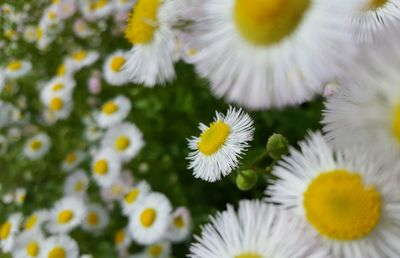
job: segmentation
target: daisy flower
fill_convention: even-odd
[[[86,206],[82,200],[71,196],[67,196],[57,202],[54,206],[51,212],[50,218],[50,222],[47,224],[47,228],[50,232],[55,233],[67,233],[79,226],[85,217],[86,213]]]
[[[143,258],[169,258],[171,254],[171,244],[167,242],[158,242],[147,247],[143,253]]]
[[[131,174],[122,171],[121,175],[116,178],[110,186],[102,188],[101,190],[101,194],[102,198],[105,202],[116,201],[114,200],[119,201],[123,199],[125,194],[128,193],[131,188],[132,182],[133,180]]]
[[[288,257],[326,257],[322,251],[318,248],[318,242],[315,237],[301,227],[298,222],[288,213],[276,206],[256,201],[248,201],[247,200],[239,202],[239,207],[236,213],[233,206],[228,205],[227,210],[218,214],[211,218],[211,223],[203,226],[201,236],[195,236],[196,242],[191,245],[189,257],[196,258],[262,258],[269,257],[273,258]]]
[[[74,68],[75,68],[73,65],[71,60],[69,59],[67,59],[57,67],[56,74],[57,77],[66,77],[70,78],[70,82],[71,80],[74,82],[72,79],[72,77],[75,71]]]
[[[249,143],[253,138],[254,129],[253,125],[253,121],[249,115],[240,109],[238,110],[230,106],[226,115],[217,112],[213,122],[208,126],[201,123],[199,126],[202,134],[198,137],[192,137],[188,142],[190,151],[188,158],[190,160],[189,169],[193,169],[193,174],[196,178],[200,178],[210,182],[214,182],[229,174],[238,167],[240,156],[249,148]]]
[[[330,257],[355,257],[359,258],[378,257],[396,257],[400,255],[400,249],[397,243],[400,239],[400,218],[399,214],[400,202],[396,193],[398,178],[395,172],[399,172],[399,166],[387,170],[372,156],[366,155],[366,151],[362,149],[358,150],[350,149],[334,153],[319,132],[310,135],[308,139],[300,143],[301,151],[291,148],[290,155],[284,158],[273,170],[273,175],[279,178],[273,185],[269,186],[266,191],[267,199],[272,202],[280,204],[285,208],[297,214],[311,230],[319,235],[322,241],[321,245],[329,252]]]
[[[43,248],[43,246],[45,239],[43,233],[39,231],[35,231],[37,232],[24,232],[19,235],[16,239],[15,245],[13,253],[13,257],[24,258],[32,258],[41,257],[41,253]]]
[[[24,155],[29,158],[29,159],[34,160],[38,159],[45,155],[49,150],[51,144],[50,139],[47,134],[43,133],[39,133],[28,140],[25,145],[24,150]]]
[[[182,1],[176,0],[168,0],[164,1],[154,0],[138,0],[131,12],[125,31],[125,37],[133,46],[129,54],[128,60],[124,68],[130,74],[132,82],[141,84],[150,87],[170,81],[175,78],[174,63],[176,60],[175,51],[176,36],[173,27],[177,24],[178,12],[182,7]]]
[[[151,189],[150,185],[145,181],[141,181],[131,188],[125,195],[122,201],[123,214],[124,214],[128,216],[133,213],[139,202],[150,193]]]
[[[82,228],[87,231],[90,232],[98,232],[104,229],[108,224],[109,220],[109,216],[107,212],[101,205],[97,204],[89,204],[87,208],[87,212],[86,217],[83,222],[82,224]]]
[[[74,70],[79,70],[83,68],[84,67],[89,66],[96,62],[98,60],[99,56],[100,55],[96,52],[94,51],[78,50],[73,51],[68,59],[73,67]]]
[[[73,107],[73,100],[71,94],[72,93],[64,92],[58,92],[60,93],[55,93],[46,97],[43,98],[42,102],[57,119],[64,119],[68,118],[72,111]]]
[[[114,6],[112,0],[96,0],[92,2],[90,2],[89,7],[91,9],[91,13],[97,18],[103,18],[111,14],[113,10]]]
[[[37,28],[34,26],[27,26],[24,28],[23,37],[27,42],[31,43],[36,41],[37,39]]]
[[[117,231],[114,236],[114,241],[116,248],[116,249],[120,251],[125,249],[128,248],[132,240],[127,234],[128,234],[127,229],[124,228]]]
[[[105,80],[111,85],[116,86],[120,86],[125,84],[128,83],[130,75],[127,71],[122,69],[127,60],[128,56],[128,54],[120,50],[119,50],[107,57],[107,58],[103,66],[103,72]]]
[[[26,196],[27,190],[24,188],[17,188],[15,192],[15,203],[20,206],[24,204]]]
[[[197,46],[197,50],[195,66],[199,74],[210,80],[212,92],[218,96],[225,96],[228,101],[240,104],[252,109],[260,109],[298,104],[311,99],[317,93],[321,93],[323,84],[344,72],[352,56],[356,55],[356,49],[352,41],[349,17],[358,9],[358,1],[343,1],[307,0],[302,1],[260,0],[255,1],[237,0],[226,0],[222,1],[207,0],[194,2],[187,10],[187,18],[195,22],[188,28],[189,34],[189,45]]]
[[[64,191],[65,195],[70,196],[82,197],[85,195],[89,185],[89,179],[84,170],[80,170],[76,171],[72,174],[68,176],[65,182],[64,187]]]
[[[131,103],[130,101],[127,97],[120,95],[114,98],[115,99],[110,100],[103,104],[101,111],[97,116],[97,121],[99,126],[104,128],[109,127],[113,125],[115,125],[123,121],[128,115],[131,109]]]
[[[83,19],[78,19],[74,22],[73,27],[73,31],[76,36],[80,38],[86,38],[94,34],[94,32],[89,26],[87,22]]]
[[[75,169],[83,162],[86,156],[84,152],[79,150],[74,150],[76,151],[69,152],[64,159],[62,163],[62,169],[67,172],[73,171]]]
[[[16,60],[9,61],[6,65],[5,69],[4,70],[4,74],[6,78],[15,79],[17,79],[29,73],[32,67],[31,63],[27,61],[21,60],[16,59]]]
[[[36,232],[41,230],[42,225],[48,222],[50,218],[50,213],[46,210],[39,210],[35,211],[27,217],[25,219],[23,224],[23,228],[24,232]]]
[[[13,250],[15,243],[16,234],[19,232],[19,227],[21,222],[22,216],[20,213],[14,213],[10,215],[9,215],[8,219],[0,225],[0,245],[3,252],[9,252]]]
[[[166,238],[171,241],[175,243],[178,243],[183,241],[187,239],[189,236],[191,232],[191,218],[190,211],[185,207],[178,207],[172,214],[169,228],[167,234]]]
[[[169,225],[170,218],[170,214],[172,210],[170,202],[166,196],[160,193],[153,192],[149,194],[138,203],[136,208],[134,209],[129,221],[129,227],[128,227],[130,235],[137,243],[142,244],[152,244],[157,242],[163,238],[166,232]]]
[[[43,247],[43,257],[50,258],[78,258],[79,256],[79,248],[75,240],[74,240],[67,235],[56,235],[50,237],[44,242]]]
[[[116,153],[112,149],[106,148],[100,150],[94,155],[91,166],[94,179],[100,187],[108,187],[117,179],[120,174],[121,170],[121,162]]]
[[[44,102],[54,96],[59,94],[62,95],[71,95],[74,88],[76,84],[74,80],[72,78],[66,77],[56,77],[52,79],[42,88],[41,93],[41,98],[43,102]],[[63,71],[64,75],[67,72]]]
[[[125,122],[109,128],[103,137],[101,144],[104,149],[108,147],[113,149],[121,159],[123,161],[128,161],[135,157],[145,144],[143,138],[141,131],[137,128],[135,124],[127,122]]]

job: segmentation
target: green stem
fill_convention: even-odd
[[[268,156],[268,154],[269,154],[267,150],[264,151],[264,152],[254,159],[252,163],[248,166],[250,167],[254,167],[256,165]]]

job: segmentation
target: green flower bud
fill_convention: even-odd
[[[275,160],[279,160],[282,156],[288,153],[288,146],[289,146],[288,142],[286,138],[280,134],[273,134],[268,140],[266,147],[269,156]]]
[[[248,170],[241,171],[240,174],[239,172],[236,178],[236,184],[239,189],[243,191],[247,191],[251,189],[257,183],[258,177],[257,173],[254,171],[250,169]]]

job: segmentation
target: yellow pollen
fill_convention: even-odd
[[[148,44],[153,40],[155,31],[157,30],[158,24],[157,26],[158,20],[157,16],[158,12],[158,9],[162,1],[163,0],[139,0],[135,7],[133,9],[128,20],[127,25],[125,31],[125,36],[128,41],[134,45],[137,44]]]
[[[245,40],[255,45],[259,46],[274,45],[290,35],[294,32],[301,22],[304,15],[310,6],[312,0],[235,0],[234,13],[233,13],[235,22],[238,30]]]
[[[66,156],[65,161],[66,163],[70,164],[74,163],[77,159],[77,155],[74,153],[72,152],[70,153]]]
[[[119,72],[124,64],[125,64],[126,60],[123,56],[118,56],[114,57],[111,61],[111,65],[110,63],[111,69],[114,72]]]
[[[98,224],[99,222],[99,217],[97,213],[93,212],[89,212],[87,218],[87,220],[88,224],[94,226]]]
[[[392,132],[398,143],[400,144],[400,103],[398,103],[395,107],[394,109],[392,123]]]
[[[130,139],[128,137],[124,136],[121,136],[117,138],[114,145],[115,149],[117,149],[119,151],[123,151],[127,149],[129,147],[130,143]]]
[[[149,253],[152,257],[156,257],[160,256],[163,250],[163,247],[160,245],[157,244],[150,246],[148,251]]]
[[[48,258],[66,258],[66,253],[63,247],[59,247],[60,246],[53,248],[50,252],[49,251]]]
[[[85,59],[87,55],[88,54],[84,51],[75,51],[77,52],[73,53],[72,58],[77,61],[81,61]]]
[[[381,197],[379,192],[372,186],[365,186],[360,175],[356,173],[351,173],[345,170],[335,170],[320,175],[311,182],[304,194],[304,200],[303,204],[306,212],[306,218],[316,229],[322,235],[335,240],[352,240],[359,239],[369,234],[376,226],[381,216]]]
[[[29,243],[26,247],[26,251],[29,256],[36,257],[38,255],[39,251],[39,246],[37,242],[33,241]]]
[[[50,110],[55,111],[59,111],[63,108],[64,104],[63,100],[62,99],[58,97],[54,97],[50,102],[49,106]]]
[[[38,219],[36,214],[33,214],[29,217],[28,217],[25,223],[25,230],[31,230],[36,224],[38,220]]]
[[[30,144],[30,148],[35,151],[36,151],[42,148],[43,144],[43,142],[39,140],[33,140]]]
[[[136,201],[137,198],[140,192],[138,188],[134,189],[129,193],[125,196],[125,202],[130,203],[130,204]]]
[[[5,222],[0,228],[0,239],[3,240],[7,239],[9,236],[11,232],[12,224],[9,222]]]
[[[174,225],[178,228],[183,228],[185,227],[185,223],[182,217],[183,216],[179,216],[175,217],[173,221]]]
[[[61,83],[57,83],[52,86],[52,91],[55,92],[59,91],[63,89],[64,89],[64,85]]]
[[[369,0],[369,1],[368,5],[367,10],[376,10],[381,8],[385,6],[388,1],[389,0]]]
[[[245,252],[247,253],[243,253],[234,257],[235,258],[262,258],[262,256],[258,254],[251,252]]]
[[[219,121],[211,123],[209,128],[201,134],[198,144],[199,151],[205,155],[209,156],[213,154],[218,151],[225,142],[229,135],[230,131],[230,127],[225,123],[221,121]]]
[[[108,102],[106,102],[102,107],[102,112],[106,114],[110,115],[118,111],[119,109],[118,104],[117,106],[114,102],[110,101]]]
[[[108,162],[106,160],[102,159],[95,162],[93,169],[95,173],[99,175],[103,175],[107,174],[108,170]]]
[[[123,243],[123,242],[125,238],[125,232],[124,230],[120,230],[118,231],[117,231],[114,238],[114,242],[117,244],[119,244]]]
[[[57,217],[59,223],[61,224],[65,224],[71,221],[74,217],[74,212],[71,210],[63,210],[65,211],[61,211],[58,215],[58,219]]]
[[[64,76],[66,73],[66,68],[65,64],[60,64],[57,69],[56,75],[57,74],[59,76]]]
[[[11,61],[7,66],[8,69],[12,71],[16,71],[21,69],[22,67],[22,62],[17,60],[13,61]]]
[[[85,187],[85,183],[83,181],[79,181],[75,184],[74,188],[76,192],[81,192],[83,191]]]
[[[152,208],[147,208],[142,212],[140,217],[140,221],[142,225],[143,226],[147,228],[151,227],[155,221],[157,216],[156,210]]]

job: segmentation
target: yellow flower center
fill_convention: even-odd
[[[125,64],[126,60],[125,57],[121,56],[117,56],[115,57],[111,60],[110,67],[111,65],[111,70],[114,72],[119,72],[124,64]]]
[[[48,14],[48,18],[52,20],[55,20],[56,18],[57,17],[55,12],[54,11],[50,11]]]
[[[58,97],[54,97],[50,102],[49,108],[53,111],[58,111],[62,109],[64,105],[64,103],[62,99]]]
[[[39,246],[37,242],[33,241],[29,243],[26,247],[26,251],[29,256],[36,257],[38,255],[39,251]]]
[[[392,122],[392,132],[398,143],[400,144],[400,103],[399,103],[395,106],[394,110]]]
[[[157,215],[156,210],[152,208],[147,208],[142,212],[140,217],[140,221],[142,225],[143,226],[147,228],[152,226],[156,219]]]
[[[381,216],[381,197],[379,192],[372,186],[365,186],[360,175],[343,170],[337,170],[324,173],[315,178],[310,184],[304,194],[304,205],[307,220],[318,230],[320,234],[332,239],[341,240],[353,240],[361,238],[369,234],[376,226]]]
[[[84,181],[79,181],[75,184],[74,188],[76,192],[82,192],[84,190],[85,186],[85,185]]]
[[[56,75],[57,74],[59,76],[64,76],[66,73],[66,68],[65,64],[60,64],[57,69]]]
[[[65,162],[69,164],[73,164],[77,159],[77,155],[76,154],[72,152],[73,153],[70,153],[66,156],[65,161]]]
[[[92,9],[90,10],[97,10],[101,9],[107,5],[108,4],[108,0],[99,0],[96,2],[91,4],[90,8]]]
[[[38,218],[36,214],[33,214],[29,217],[28,217],[25,223],[25,230],[31,230],[36,224],[38,220]]]
[[[114,145],[116,150],[121,151],[123,151],[127,149],[129,147],[130,143],[130,139],[128,137],[124,136],[121,136],[117,138]]]
[[[17,60],[10,62],[7,66],[8,69],[12,71],[16,71],[21,69],[22,67],[22,62]]]
[[[0,231],[0,239],[3,240],[7,239],[9,236],[11,232],[12,224],[10,222],[6,222],[1,226]]]
[[[197,52],[198,53],[197,49],[193,48],[191,48],[187,50],[187,54],[189,57],[193,57],[196,56]]]
[[[198,144],[199,151],[205,155],[211,155],[218,151],[223,144],[225,143],[227,138],[228,138],[230,131],[230,127],[225,123],[221,121],[216,121],[218,122],[213,122],[208,129],[201,134]]]
[[[175,217],[173,221],[174,225],[178,228],[183,228],[185,227],[185,223],[182,217],[183,216],[179,216]]]
[[[48,258],[66,258],[66,253],[63,247],[59,247],[60,246],[53,248],[50,252],[49,251]]]
[[[262,256],[258,254],[251,252],[245,252],[247,253],[243,253],[234,257],[235,258],[262,258]]]
[[[107,174],[108,170],[108,162],[106,160],[102,159],[100,160],[99,160],[94,164],[94,168],[93,169],[95,173],[99,175],[103,175]]]
[[[125,36],[128,41],[133,44],[147,44],[151,42],[154,38],[154,34],[157,28],[158,19],[157,16],[158,10],[162,0],[139,0],[135,7],[133,9],[128,20],[127,25],[125,31]]]
[[[250,1],[246,0],[236,0],[234,8],[234,17],[237,28],[240,33],[246,40],[255,45],[261,46],[272,45],[277,43],[289,36],[294,32],[301,22],[304,15],[310,6],[311,2],[310,0],[254,0]]]
[[[63,89],[64,89],[64,84],[60,83],[57,83],[52,86],[52,91],[55,92],[59,91]]]
[[[43,142],[39,140],[32,140],[32,142],[30,144],[30,148],[35,151],[36,151],[42,148],[43,144]]]
[[[43,36],[43,31],[39,26],[36,31],[37,37],[39,39],[41,39]]]
[[[117,106],[114,102],[110,101],[108,102],[106,102],[102,107],[102,112],[106,114],[110,115],[118,111],[119,109],[118,104]]]
[[[99,217],[97,213],[95,212],[89,212],[87,218],[87,220],[88,224],[94,226],[98,224],[99,222]]]
[[[120,244],[123,243],[123,242],[125,238],[125,232],[124,230],[120,230],[116,232],[114,240],[116,244]]]
[[[125,202],[130,203],[130,204],[136,201],[137,198],[140,192],[138,188],[134,189],[129,193],[125,196]]]
[[[77,61],[81,61],[85,59],[87,55],[88,54],[84,51],[75,51],[77,52],[73,53],[72,58]]]
[[[389,0],[369,0],[369,1],[368,5],[367,10],[376,10],[381,8],[385,6],[388,1]]]
[[[157,244],[150,246],[148,251],[149,253],[152,257],[156,257],[160,256],[163,250],[163,247],[160,245]]]
[[[71,210],[65,210],[61,211],[58,215],[58,222],[61,224],[65,224],[71,221],[74,217],[74,212]]]

